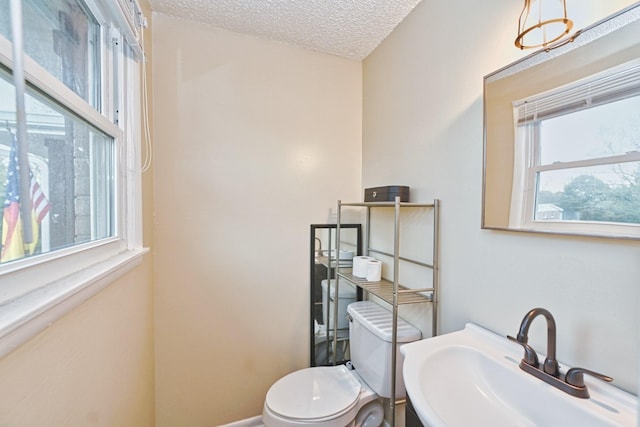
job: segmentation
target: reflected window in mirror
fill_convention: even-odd
[[[608,232],[640,235],[640,122],[640,61],[635,61],[556,89],[515,101],[513,110],[515,127],[514,172],[510,226],[517,227],[551,229],[570,228],[587,232]]]

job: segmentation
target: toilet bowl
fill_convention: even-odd
[[[377,395],[358,375],[354,370],[350,370],[344,365],[309,368],[294,372],[277,381],[269,390],[266,397],[263,412],[263,423],[269,427],[310,426],[325,427],[364,426],[373,427],[381,426],[384,416],[382,404]],[[356,418],[360,420],[356,425]]]
[[[351,364],[308,368],[294,372],[282,378],[272,385],[267,393],[264,404],[262,418],[266,427],[290,427],[303,426],[326,427],[379,427],[382,423],[385,416],[380,397],[391,397],[391,351],[396,351],[397,369],[401,369],[403,358],[399,351],[399,344],[421,339],[420,331],[400,318],[398,320],[396,349],[392,348],[391,333],[393,321],[391,313],[371,301],[352,302],[348,307],[351,353],[354,369],[350,369]],[[396,397],[403,397],[405,391],[401,373],[396,375]]]
[[[315,328],[314,343],[314,348],[315,366],[325,366],[334,360],[342,361],[350,359],[349,350],[349,346],[348,342],[349,334],[349,330],[337,330],[337,344],[334,357],[334,343],[333,341],[334,331],[332,330],[327,331],[325,325],[318,325],[316,321],[317,328]]]

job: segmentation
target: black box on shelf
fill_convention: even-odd
[[[399,196],[401,202],[409,202],[409,186],[386,186],[382,187],[365,188],[364,201],[367,202],[394,202],[396,197]]]

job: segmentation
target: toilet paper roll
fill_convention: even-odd
[[[367,269],[366,280],[370,282],[376,282],[381,280],[382,263],[378,260],[374,259],[368,261],[367,265]]]
[[[353,261],[352,273],[355,277],[362,278],[366,278],[367,274],[367,266],[369,261],[376,259],[368,256],[357,256],[352,259]]]

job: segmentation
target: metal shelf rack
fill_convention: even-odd
[[[339,199],[337,210],[337,217],[336,240],[340,242],[341,215],[343,207],[366,207],[365,237],[365,255],[380,254],[393,258],[393,279],[383,279],[378,282],[370,282],[352,275],[350,270],[336,269],[336,293],[339,286],[339,279],[343,279],[390,304],[392,308],[392,319],[393,323],[392,338],[392,348],[396,349],[397,341],[398,309],[399,305],[407,304],[432,303],[432,336],[436,336],[438,329],[439,273],[439,238],[440,202],[438,198],[428,204],[401,202],[398,196],[394,202],[372,202],[342,203]],[[433,210],[433,248],[431,264],[407,258],[400,256],[400,210],[408,208],[429,208]],[[390,254],[370,247],[371,219],[371,209],[379,207],[393,207],[395,211],[393,253]],[[432,282],[430,287],[414,289],[403,286],[399,282],[400,261],[406,262],[431,269],[432,273]],[[392,351],[391,360],[392,365],[391,396],[396,396],[396,351]],[[391,427],[395,427],[396,411],[396,406],[405,402],[405,399],[398,400],[393,397],[390,401],[391,419]],[[337,249],[339,251],[339,243]]]

